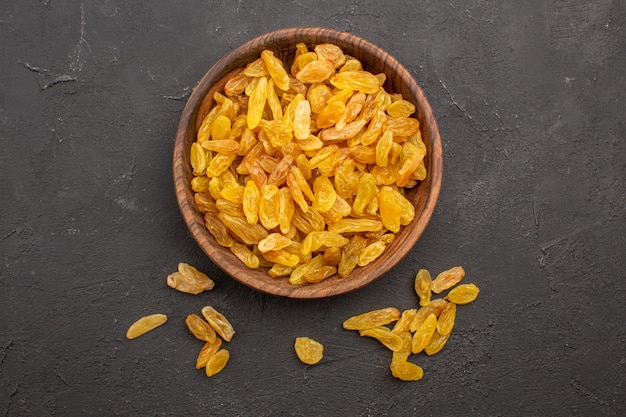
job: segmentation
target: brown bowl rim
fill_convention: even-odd
[[[432,216],[440,192],[442,176],[442,146],[438,126],[430,105],[418,83],[405,67],[389,53],[371,42],[356,35],[329,28],[313,27],[295,27],[277,30],[252,38],[224,55],[207,71],[194,88],[181,114],[175,139],[173,155],[173,175],[177,201],[186,226],[194,239],[206,255],[221,269],[236,280],[252,288],[270,294],[291,298],[320,298],[339,295],[359,289],[382,277],[408,254],[420,238]],[[272,278],[261,268],[254,270],[247,268],[229,251],[217,244],[204,225],[203,217],[196,208],[190,184],[191,173],[188,162],[187,127],[190,123],[197,124],[197,115],[208,91],[231,71],[241,67],[259,56],[262,48],[280,48],[284,44],[294,45],[305,37],[310,45],[329,42],[355,49],[364,49],[373,56],[372,61],[380,64],[385,72],[394,71],[393,82],[403,79],[411,96],[404,97],[414,102],[418,110],[417,116],[422,126],[427,125],[429,130],[421,133],[426,137],[428,177],[415,188],[428,186],[425,201],[421,210],[416,210],[416,217],[412,223],[400,231],[381,257],[365,267],[359,267],[349,277],[341,278],[336,275],[318,283],[295,286],[290,285],[285,278]]]

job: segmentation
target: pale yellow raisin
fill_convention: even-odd
[[[265,77],[261,77],[251,93],[247,111],[247,127],[252,130],[258,126],[261,120],[267,97],[267,80]]]
[[[417,365],[407,361],[392,361],[390,365],[390,369],[393,376],[398,379],[405,381],[415,381],[423,379],[423,369]]]
[[[479,288],[474,284],[461,284],[451,290],[445,298],[452,303],[461,305],[470,303],[476,299],[479,293]]]
[[[418,310],[409,327],[410,331],[413,332],[417,331],[430,314],[433,314],[438,317],[448,303],[445,299],[437,299],[432,301],[427,305],[422,307]]]
[[[283,249],[293,243],[292,240],[278,233],[270,233],[267,237],[263,239],[259,242],[257,247],[260,252],[266,252],[278,250]]]
[[[369,264],[378,258],[384,251],[386,246],[385,243],[379,240],[368,245],[364,248],[359,256],[358,265],[361,266],[365,266]]]
[[[152,314],[141,318],[132,324],[128,329],[126,335],[127,339],[134,339],[164,324],[167,320],[167,316],[162,314]]]
[[[209,277],[192,266],[185,263],[179,263],[178,268],[178,272],[171,274],[167,277],[167,285],[179,291],[192,294],[198,294],[204,291],[213,289],[215,284]]]
[[[235,332],[233,327],[223,314],[220,313],[210,306],[204,306],[201,311],[202,315],[209,324],[226,342],[230,342]]]
[[[197,339],[205,341],[213,342],[217,336],[215,332],[211,326],[204,320],[196,314],[193,313],[188,315],[185,321],[189,330]]]
[[[424,306],[430,304],[432,292],[431,287],[432,280],[429,271],[425,269],[420,269],[416,275],[414,285],[415,291],[419,298],[419,302],[420,306]]]
[[[343,322],[343,328],[347,330],[365,330],[389,324],[399,319],[401,315],[400,311],[394,307],[385,308],[371,311],[355,316],[351,317]]]
[[[415,354],[420,353],[428,344],[431,339],[437,328],[437,317],[431,313],[417,330],[414,334],[412,342],[412,353]]]
[[[306,337],[297,337],[295,340],[294,347],[296,354],[300,360],[304,363],[309,365],[313,365],[319,363],[323,357],[323,352],[324,348],[322,344],[310,338]]]
[[[237,258],[249,268],[254,269],[258,268],[260,264],[260,260],[256,254],[252,251],[246,245],[234,242],[229,249]]]
[[[417,312],[417,309],[410,309],[403,311],[400,318],[393,327],[392,332],[398,334],[403,333],[409,331],[411,322],[412,322]]]
[[[289,77],[285,69],[281,60],[275,56],[273,52],[268,50],[264,50],[261,54],[261,58],[262,58],[265,64],[267,70],[271,77],[274,81],[277,87],[286,92],[289,88]]]
[[[207,157],[206,152],[202,146],[198,142],[194,142],[191,146],[190,153],[190,161],[194,175],[199,176],[204,175],[207,165]]]
[[[225,367],[229,359],[230,355],[228,350],[221,349],[210,358],[207,363],[205,368],[207,377],[213,376],[222,371]]]
[[[214,356],[220,349],[222,344],[222,339],[217,338],[212,342],[207,341],[203,346],[200,351],[196,360],[196,369],[200,369],[205,367],[210,358]]]
[[[411,353],[412,337],[411,333],[409,331],[405,331],[400,333],[396,333],[402,338],[403,342],[402,348],[397,351],[392,351],[392,362],[405,362],[409,357]]]
[[[432,292],[438,294],[454,286],[464,278],[465,274],[463,267],[459,266],[447,270],[440,273],[433,281],[431,285]]]
[[[393,351],[397,351],[401,350],[404,344],[403,338],[397,334],[392,333],[390,329],[384,326],[380,326],[373,328],[359,331],[360,336],[371,337],[376,339],[389,349]]]
[[[446,335],[442,335],[435,331],[428,345],[424,348],[424,352],[429,356],[433,355],[441,351],[446,344],[451,334]]]
[[[437,322],[437,331],[442,335],[449,335],[452,331],[454,326],[456,314],[456,304],[451,302],[446,305],[440,315]]]

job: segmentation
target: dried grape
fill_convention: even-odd
[[[299,359],[304,363],[309,365],[313,365],[319,363],[323,357],[323,350],[324,348],[322,344],[310,338],[306,337],[298,337],[295,339],[294,348],[296,353]]]
[[[162,314],[152,314],[141,318],[132,324],[128,329],[126,335],[127,339],[134,339],[164,324],[167,320],[167,316]]]

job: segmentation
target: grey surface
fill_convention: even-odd
[[[90,415],[347,416],[469,415],[626,416],[625,280],[626,62],[624,1],[350,1],[210,1],[1,1],[0,9],[0,416]],[[204,256],[185,229],[175,201],[171,175],[171,153],[176,126],[188,92],[218,57],[250,38],[273,29],[298,25],[330,27],[355,33],[380,45],[406,65],[424,88],[438,118],[444,146],[444,179],[439,203],[424,237],[399,266],[369,287],[347,295],[321,301],[295,301],[264,295],[232,281]],[[436,272],[461,264],[482,291],[476,303],[459,308],[456,327],[446,349],[434,357],[414,357],[426,372],[422,382],[402,383],[389,376],[389,352],[375,341],[341,329],[341,322],[351,315],[391,305],[403,309],[417,306],[411,283],[419,267]],[[212,380],[193,368],[200,344],[184,327],[184,316],[209,304],[223,312],[236,327],[229,365]],[[217,283],[214,291],[193,297],[167,288],[165,278],[183,260],[209,273]],[[292,350],[293,338],[303,335],[325,343],[325,359],[314,368],[299,363]],[[128,326],[140,316],[158,311],[171,317],[165,326],[132,342],[123,337]]]

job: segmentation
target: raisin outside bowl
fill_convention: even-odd
[[[195,87],[182,113],[176,135],[173,156],[173,171],[176,197],[184,220],[193,238],[209,258],[224,271],[243,284],[269,294],[293,298],[322,298],[346,293],[363,287],[381,277],[399,262],[415,245],[424,231],[434,210],[440,190],[442,175],[442,146],[437,124],[430,105],[419,85],[403,65],[381,48],[364,39],[352,34],[325,28],[296,27],[270,32],[250,40],[226,54],[212,66]],[[415,219],[399,232],[380,257],[365,267],[357,267],[349,276],[342,278],[336,274],[318,283],[296,286],[289,284],[287,277],[273,278],[267,274],[267,268],[249,269],[226,248],[219,245],[205,227],[203,216],[196,207],[190,183],[193,177],[189,156],[191,144],[196,140],[197,131],[204,117],[214,105],[213,92],[222,90],[229,74],[258,58],[264,49],[272,50],[288,67],[295,52],[295,44],[303,42],[310,48],[321,43],[334,43],[347,54],[360,60],[364,69],[372,73],[385,73],[387,78],[384,87],[387,92],[398,93],[417,107],[415,117],[419,120],[422,138],[427,148],[425,163],[428,176],[415,187],[407,191],[406,196],[415,207]]]

